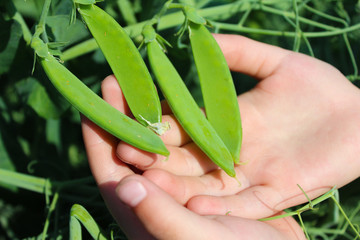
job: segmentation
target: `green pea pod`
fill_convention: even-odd
[[[189,21],[189,32],[191,45],[193,54],[199,77],[205,108],[207,118],[217,132],[228,148],[233,158],[235,163],[239,163],[239,158],[242,140],[242,126],[236,91],[234,86],[232,77],[226,61],[221,50],[213,36],[204,25],[194,23]]]
[[[160,44],[155,40],[147,40],[147,36],[144,36],[147,47],[147,53],[151,68],[156,77],[159,86],[175,116],[184,129],[193,140],[208,157],[228,174],[233,177],[235,176],[234,165],[232,157],[221,139],[199,108],[180,76],[170,61],[165,54]],[[153,28],[150,25],[145,27],[145,32],[150,33],[149,28]],[[149,37],[153,39],[152,35]]]
[[[119,111],[106,102],[91,90],[51,55],[49,53],[46,58],[39,58],[42,66],[50,80],[57,89],[74,107],[88,118],[108,132],[122,140],[138,148],[143,150],[168,156],[169,152],[160,138],[153,132]]]
[[[131,39],[120,25],[108,14],[100,8],[95,5],[88,5],[78,4],[78,10],[82,16],[93,36],[97,42],[118,81],[132,113],[137,120],[144,125],[155,124],[161,122],[161,107],[158,94],[151,76],[138,50]]]

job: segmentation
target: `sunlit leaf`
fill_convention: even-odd
[[[77,3],[87,5],[94,4],[97,2],[94,0],[73,0]]]
[[[47,192],[48,194],[52,194],[51,187],[51,183],[46,180],[46,179],[29,175],[15,172],[3,169],[0,168],[0,183],[2,184],[6,184],[14,186],[28,190],[40,193],[44,193]]]
[[[81,240],[82,238],[82,231],[81,226],[79,221],[76,217],[72,216],[70,216],[70,225],[69,223],[70,230],[69,239],[72,240]]]
[[[106,238],[103,233],[103,232],[99,226],[93,218],[85,208],[78,204],[74,204],[71,209],[70,214],[70,216],[75,218],[80,222],[82,223],[89,233],[94,239],[106,239]],[[76,237],[80,236],[79,235],[79,227],[77,223],[74,223],[72,230],[75,230],[76,232],[73,239],[77,239]]]

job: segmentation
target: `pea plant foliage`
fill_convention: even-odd
[[[239,161],[242,139],[241,110],[237,104],[236,96],[251,89],[257,83],[254,79],[230,72],[211,32],[240,34],[253,39],[316,57],[335,66],[357,87],[360,82],[359,69],[360,37],[360,2],[356,0],[347,1],[299,0],[217,0],[178,0],[171,1],[149,0],[26,0],[13,0],[0,2],[0,77],[2,86],[0,100],[0,239],[124,239],[125,237],[106,208],[89,170],[80,128],[79,111],[115,137],[143,150],[168,156],[169,152],[159,136],[172,128],[170,124],[162,121],[160,101],[166,99],[176,118],[187,133],[209,158],[230,176],[236,178],[234,167]],[[278,217],[295,216],[309,239],[355,239],[359,237],[360,209],[360,191],[356,181],[339,190],[335,187],[322,196],[303,205],[286,210],[286,214]],[[109,105],[101,98],[100,89],[101,80],[112,73],[116,76],[134,118],[130,118]],[[225,89],[223,94],[216,94],[218,88]],[[206,116],[200,111],[199,107],[205,107]],[[219,66],[212,66],[216,58]],[[219,101],[224,108],[216,107]],[[258,219],[265,222],[274,219]],[[215,81],[221,77],[225,82]]]

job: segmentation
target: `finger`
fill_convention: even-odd
[[[81,122],[83,137],[89,164],[93,175],[98,185],[99,184],[114,181],[119,181],[122,177],[127,175],[132,172],[127,168],[125,164],[120,162],[117,158],[115,152],[115,148],[117,144],[117,139],[86,118],[87,117],[81,116]]]
[[[240,239],[271,239],[305,239],[300,227],[293,219],[289,218],[271,221],[267,223],[258,221],[229,216],[212,216],[202,217],[190,211],[179,204],[172,198],[151,182],[140,176],[130,176],[122,181],[119,185],[116,191],[118,197],[134,211],[150,234],[157,239]]]
[[[306,238],[302,229],[296,221],[291,217],[282,218],[265,222],[249,219],[244,218],[220,215],[212,217],[217,221],[221,222],[221,224],[225,225],[238,237],[235,239],[247,239],[251,240],[256,239],[272,239],[301,240],[299,239],[305,240]],[[277,215],[284,214],[284,211],[276,214]]]
[[[81,123],[83,134],[84,142],[86,150],[91,171],[97,183],[102,196],[111,213],[112,213],[114,217],[121,226],[126,225],[134,226],[138,228],[138,233],[143,233],[144,229],[137,219],[135,215],[131,212],[124,205],[115,195],[115,188],[117,183],[125,176],[132,174],[132,172],[122,163],[115,157],[114,150],[117,143],[116,138],[106,132],[82,115],[81,119]],[[126,214],[126,218],[122,217]]]
[[[136,233],[133,232],[128,234],[134,239],[140,239],[139,235],[143,236],[147,233],[137,218],[115,195],[115,189],[118,182],[124,177],[133,173],[126,165],[118,160],[116,156],[115,151],[118,140],[113,136],[105,131],[85,117],[86,116],[81,115],[81,123],[84,142],[89,162],[90,168],[105,202],[111,212],[119,225],[127,229],[127,225],[137,229]],[[102,83],[103,91],[105,93],[105,97],[109,100],[111,104],[120,110],[125,111],[126,107],[125,105],[121,105],[121,101],[110,101],[108,92],[113,88],[108,88],[112,81],[106,80],[108,81]]]
[[[290,51],[274,46],[252,40],[239,35],[213,34],[222,50],[226,59],[231,70],[241,72],[259,79],[265,78],[271,75],[277,68],[287,55],[291,53]]]
[[[131,172],[126,165],[117,159],[115,150],[118,140],[110,134],[83,116],[81,117],[84,142],[87,153],[89,163],[94,177],[98,184],[100,184],[112,181],[118,181],[123,177],[131,173]],[[114,107],[123,112],[129,112],[126,102],[114,76],[112,75],[102,81],[102,93],[104,100]]]
[[[215,196],[196,196],[188,201],[187,206],[189,209],[201,215],[218,214],[223,214],[228,213],[233,216],[236,216],[253,219],[258,219],[270,216],[278,212],[279,210],[275,208],[276,204],[283,201],[283,198],[275,191],[271,188],[266,186],[256,186],[245,189],[236,195],[223,196],[219,197]]]
[[[114,75],[110,75],[104,79],[101,85],[102,96],[104,100],[114,107],[115,108],[125,114],[129,116],[131,115],[131,112],[127,104],[126,100]]]
[[[126,176],[133,174],[126,164],[122,163],[116,156],[115,150],[119,140],[117,139],[96,125],[86,118],[82,116],[82,127],[85,145],[91,170],[101,193],[107,206],[119,225],[123,228],[125,233],[132,239],[151,239],[146,230],[133,212],[116,196],[115,189],[119,181]],[[108,76],[102,83],[102,91],[104,100],[120,111],[129,115],[130,111],[115,78],[112,76]],[[132,229],[136,229],[136,231],[131,231]]]
[[[118,158],[122,161],[132,165],[139,169],[143,170],[143,171],[151,169],[162,169],[170,172],[177,175],[186,176],[200,176],[206,173],[218,168],[196,145],[192,142],[182,147],[166,146],[170,152],[170,154],[168,158],[160,155],[138,150],[138,149],[128,144],[121,142],[117,147],[117,154]]]
[[[130,239],[152,239],[148,232],[144,227],[141,222],[131,209],[122,201],[117,197],[116,192],[116,188],[120,181],[110,181],[112,182],[107,182],[99,185],[99,189],[100,189],[105,202],[107,207],[121,229],[124,234]]]
[[[235,194],[248,187],[249,187],[249,183],[239,169],[237,169],[237,180],[229,176],[222,170],[218,169],[208,173],[200,177],[186,176],[178,176],[166,171],[159,169],[151,169],[144,172],[143,176],[150,180],[170,195],[177,201],[182,204],[186,204],[189,200],[198,195],[222,196]]]
[[[220,214],[229,213],[230,215],[253,219],[258,219],[271,216],[282,210],[301,204],[308,201],[306,196],[298,188],[298,192],[293,194],[291,193],[288,194],[293,196],[284,199],[282,193],[269,186],[263,185],[259,185],[242,190],[237,194],[226,196],[196,196],[188,201],[187,207],[191,210],[201,215]],[[312,199],[319,195],[319,192],[323,192],[325,188],[320,188],[307,191],[308,196]]]
[[[111,75],[104,79],[101,86],[103,98],[109,103],[117,109],[122,112],[131,117],[131,112],[126,102],[126,100],[114,75]],[[169,122],[171,127],[169,131],[165,132],[161,137],[165,144],[167,145],[180,146],[189,142],[190,139],[173,115],[164,115],[162,121],[163,122]],[[171,113],[167,108],[167,104],[163,102],[162,106],[164,106],[166,112]]]
[[[192,140],[191,139],[184,130],[176,119],[174,115],[166,115],[162,116],[162,122],[168,122],[170,125],[170,130],[167,131],[162,135],[160,137],[166,145],[175,146],[181,146],[190,142]]]
[[[226,239],[234,239],[234,235],[229,232],[225,226],[207,218],[200,217],[182,206],[151,182],[140,176],[132,176],[125,179],[118,185],[117,194],[120,199],[129,206],[130,206],[142,222],[146,229],[157,239],[209,239],[208,233],[202,230],[212,230],[211,237],[213,239],[219,239],[220,236]],[[217,231],[212,231],[216,228]]]

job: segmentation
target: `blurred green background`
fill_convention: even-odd
[[[81,135],[79,113],[74,109],[57,93],[44,74],[40,66],[34,60],[34,52],[29,46],[30,39],[41,13],[44,0],[2,0],[0,4],[0,198],[0,239],[58,239],[67,239],[69,232],[69,216],[71,206],[76,203],[85,207],[108,235],[112,235],[116,239],[123,239],[121,232],[106,209],[90,173]],[[256,40],[307,54],[327,62],[339,69],[355,85],[359,86],[360,78],[358,71],[360,51],[360,1],[356,0],[241,0],[237,1],[225,0],[214,1],[206,0],[173,1],[194,4],[213,25],[212,32],[241,34]],[[53,0],[46,22],[46,31],[49,41],[53,43],[53,51],[64,61],[64,65],[96,92],[99,93],[101,80],[112,73],[104,57],[97,47],[79,16],[74,24],[69,24],[73,5],[72,0]],[[169,51],[169,56],[200,106],[202,103],[199,85],[186,37],[180,43],[174,34],[179,30],[182,20],[180,10],[172,10],[167,12],[172,16],[164,25],[159,25],[159,33],[174,46]],[[165,1],[155,0],[106,0],[98,4],[115,18],[125,28],[138,46],[142,40],[139,32],[141,23],[153,17],[160,9]],[[330,199],[318,206],[318,210],[304,213],[304,220],[312,239],[353,239],[353,233],[349,230],[340,231],[344,226],[344,219]],[[359,224],[360,189],[357,180],[339,191],[339,198],[342,206],[349,215],[353,214],[352,223]],[[255,80],[238,73],[233,73],[234,81],[239,94],[250,89],[256,84]]]

